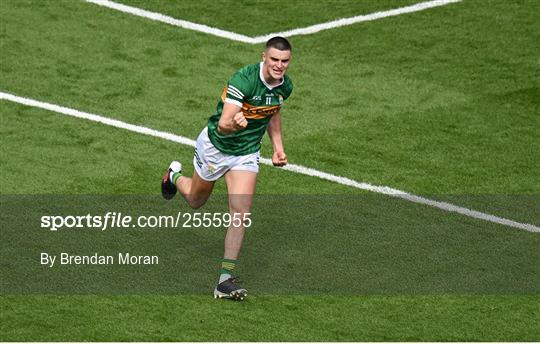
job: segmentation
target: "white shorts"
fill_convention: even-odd
[[[197,138],[195,151],[193,161],[194,167],[201,178],[207,181],[215,181],[221,177],[230,170],[247,171],[258,173],[259,169],[259,165],[260,151],[246,155],[238,156],[225,154],[219,151],[211,142],[208,135],[208,129],[206,126]]]

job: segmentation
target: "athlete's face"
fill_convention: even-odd
[[[275,48],[271,47],[263,52],[262,56],[263,62],[263,75],[266,81],[270,84],[277,83],[282,79],[286,72],[291,59],[291,50],[279,50]]]

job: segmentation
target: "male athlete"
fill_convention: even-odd
[[[243,219],[249,215],[253,196],[255,192],[262,137],[267,130],[273,146],[272,162],[274,166],[283,166],[287,164],[282,138],[280,110],[282,103],[290,96],[293,87],[290,79],[286,74],[291,58],[291,45],[284,37],[274,37],[269,40],[262,55],[262,62],[245,66],[234,74],[227,82],[217,106],[216,113],[210,117],[206,126],[198,137],[193,160],[195,171],[192,178],[181,175],[181,164],[176,161],[172,162],[164,176],[161,185],[163,198],[172,199],[178,189],[191,208],[199,208],[207,201],[213,189],[215,181],[224,176],[228,191],[230,213]],[[214,292],[214,297],[241,300],[247,295],[247,291],[238,284],[233,274],[242,245],[245,229],[243,223],[239,225],[231,225],[227,231],[224,244],[224,255],[221,262],[220,277]]]

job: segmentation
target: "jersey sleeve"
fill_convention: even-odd
[[[243,101],[249,97],[250,90],[250,86],[249,81],[245,75],[239,71],[232,76],[227,83],[225,100],[223,101],[242,107]]]

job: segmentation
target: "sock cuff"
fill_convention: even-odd
[[[221,264],[220,273],[223,274],[228,274],[232,275],[232,271],[234,270],[236,266],[237,260],[229,259],[225,259],[225,258],[221,260]]]
[[[223,268],[219,270],[219,274],[222,275],[227,275],[232,276],[232,272],[233,271],[229,270]]]
[[[176,184],[176,181],[180,178],[181,174],[180,172],[175,172],[174,174],[173,172],[172,179],[171,177],[173,183]]]

